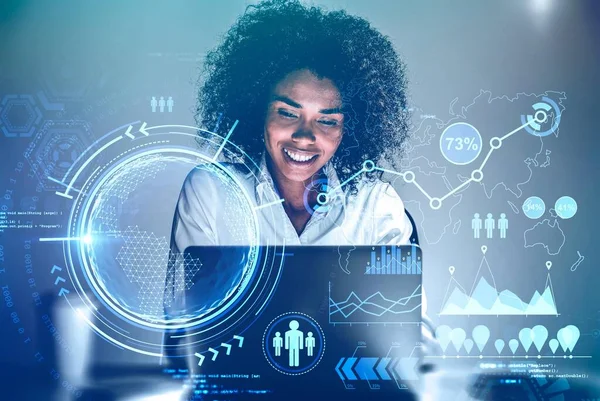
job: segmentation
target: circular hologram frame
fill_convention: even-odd
[[[89,239],[79,242],[83,265],[90,283],[105,304],[129,320],[156,328],[166,328],[167,323],[181,328],[198,323],[234,303],[244,292],[257,263],[258,223],[250,197],[232,174],[220,165],[203,159],[201,155],[189,155],[187,151],[173,148],[160,148],[136,152],[105,173],[88,193],[82,205],[82,223],[78,237]],[[214,201],[226,207],[227,212],[222,222],[223,228],[255,245],[236,249],[234,255],[227,255],[227,263],[221,262],[219,266],[212,266],[200,257],[192,257],[183,253],[170,253],[169,238],[170,219],[183,178],[191,170],[190,177],[207,185],[198,190],[209,188],[209,180],[219,189]],[[203,279],[212,283],[216,288],[203,288],[205,297],[189,296],[198,275]],[[163,223],[158,222],[162,210],[165,215]],[[181,298],[185,298],[178,308],[175,304]],[[207,269],[211,273],[201,274]],[[201,215],[188,218],[202,218]]]
[[[325,213],[329,210],[332,201],[327,179],[318,179],[310,182],[305,188],[303,196],[303,200],[305,208],[311,215],[321,213]],[[313,207],[308,200],[312,193],[317,193],[316,202]]]
[[[478,130],[471,124],[464,122],[457,122],[446,127],[440,137],[440,150],[443,156],[450,162],[457,165],[465,165],[471,163],[478,157],[481,152],[482,144],[482,137]]]
[[[534,136],[545,137],[555,132],[558,128],[560,124],[562,114],[559,105],[552,99],[546,96],[543,96],[541,101],[532,105],[534,112],[534,114],[521,115],[521,122],[525,127],[526,132]]]
[[[191,354],[198,353],[198,346],[219,346],[245,331],[269,302],[283,265],[275,262],[275,254],[283,249],[261,241],[258,209],[254,191],[241,177],[260,173],[259,166],[226,138],[214,133],[198,136],[198,127],[176,126],[147,127],[145,123],[134,133],[132,125],[121,127],[105,135],[82,153],[62,179],[63,191],[56,194],[73,201],[69,219],[67,240],[63,241],[65,259],[75,292],[64,294],[68,301],[78,295],[78,312],[99,335],[123,348],[150,355],[181,354],[176,348]],[[227,230],[235,243],[225,247],[210,246],[209,233],[201,232],[191,235],[185,249],[177,249],[170,244],[173,216],[180,197],[193,196],[200,189],[215,200],[199,210],[186,209],[183,218],[188,218],[192,224],[206,213],[224,210],[228,213],[216,213],[220,230]],[[166,333],[167,341],[148,341],[147,331]],[[259,218],[273,219],[272,210],[262,209]],[[212,154],[199,150],[216,148],[217,152]],[[236,160],[236,164],[221,162],[230,158]]]
[[[288,312],[277,317],[270,322],[263,335],[263,352],[268,362],[273,368],[281,373],[289,375],[301,375],[314,369],[322,358],[325,350],[325,336],[321,327],[314,319],[307,315],[299,312]]]
[[[526,217],[533,219],[538,219],[544,215],[546,208],[544,201],[540,198],[536,196],[531,196],[525,200],[522,206],[522,209]]]

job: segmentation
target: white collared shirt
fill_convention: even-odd
[[[303,231],[298,235],[284,209],[263,157],[257,173],[237,173],[234,165],[222,164],[235,179],[228,179],[225,174],[215,173],[215,169],[196,168],[186,178],[177,205],[172,233],[172,251],[183,253],[188,246],[215,245],[324,245],[337,246],[360,245],[409,245],[412,232],[412,225],[405,211],[403,202],[392,186],[379,180],[372,182],[364,180],[357,185],[357,191],[354,195],[336,189],[342,188],[334,168],[329,163],[323,168],[327,179],[327,188],[332,200],[325,208],[312,214]],[[434,354],[439,347],[435,338],[433,325],[426,315],[426,300],[423,289],[423,323],[421,327],[424,344],[424,352]],[[231,187],[232,180],[238,187]]]
[[[334,168],[328,162],[323,169],[327,179],[327,188],[332,200],[327,205],[313,213],[300,235],[295,230],[281,203],[263,156],[258,173],[239,173],[232,164],[223,164],[234,180],[200,167],[193,170],[186,179],[177,205],[173,228],[173,247],[181,253],[189,246],[200,245],[343,245],[399,245],[410,244],[412,226],[405,211],[403,202],[392,186],[379,180],[372,182],[365,180],[358,182],[356,194],[348,194],[341,186]],[[233,181],[237,182],[238,188],[232,188]],[[253,214],[250,208],[254,209],[256,217],[248,217]]]

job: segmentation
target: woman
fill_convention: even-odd
[[[207,55],[199,97],[198,118],[200,126],[224,132],[234,129],[230,141],[259,163],[259,171],[252,174],[240,170],[235,180],[249,196],[259,221],[258,237],[247,227],[249,214],[236,197],[240,191],[230,188],[223,176],[202,168],[195,169],[185,181],[175,215],[172,239],[172,249],[176,255],[193,245],[252,245],[256,242],[263,244],[310,245],[402,245],[411,243],[412,226],[401,199],[391,185],[380,180],[381,170],[372,168],[381,164],[394,169],[407,134],[406,91],[405,68],[389,40],[361,18],[348,15],[343,11],[326,12],[319,8],[306,7],[297,1],[269,0],[248,8],[227,33],[220,44]],[[430,323],[424,317],[423,334],[428,353],[433,336]],[[227,169],[235,172],[237,167],[233,160],[225,159]],[[210,134],[200,133],[209,141],[214,139]],[[193,359],[188,366],[196,367]]]
[[[342,245],[409,244],[412,228],[402,201],[392,186],[380,180],[381,171],[371,168],[385,162],[393,168],[407,131],[405,70],[390,41],[361,18],[348,15],[343,11],[326,12],[319,8],[306,7],[297,1],[271,0],[249,7],[227,33],[218,47],[208,53],[199,96],[198,119],[201,126],[227,133],[239,120],[230,140],[261,166],[257,174],[237,174],[237,180],[248,193],[257,210],[260,228],[259,238],[251,239],[232,223],[244,218],[235,214],[240,208],[224,208],[222,184],[204,169],[194,170],[185,182],[177,208],[173,230],[173,241],[177,251],[181,252],[191,245],[228,245],[254,241],[292,245]],[[283,199],[270,206],[261,208],[274,199]]]

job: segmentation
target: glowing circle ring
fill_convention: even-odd
[[[239,291],[240,295],[236,297],[226,297],[222,304],[196,319],[190,319],[177,325],[149,324],[148,320],[141,320],[116,307],[110,298],[92,288],[94,277],[87,260],[86,245],[84,241],[63,241],[63,253],[68,274],[75,291],[64,296],[71,307],[84,318],[93,331],[120,347],[147,355],[161,356],[166,344],[161,342],[147,341],[140,331],[172,331],[178,328],[186,328],[186,335],[165,334],[172,337],[186,337],[186,342],[181,347],[192,354],[207,352],[196,348],[202,345],[217,347],[232,340],[232,336],[243,334],[263,312],[271,299],[282,272],[283,263],[277,262],[276,254],[284,252],[285,244],[271,244],[266,242],[253,254],[254,264],[245,270],[254,274],[247,274],[237,283],[238,287],[245,286],[246,291]],[[62,179],[67,189],[57,195],[73,199],[66,236],[84,238],[89,232],[89,223],[86,219],[90,210],[90,204],[86,198],[97,189],[102,177],[107,177],[120,166],[134,158],[149,154],[169,151],[173,154],[197,159],[206,162],[210,161],[218,170],[230,177],[242,191],[244,187],[228,169],[228,165],[217,160],[217,156],[204,154],[210,152],[204,147],[189,146],[189,138],[197,140],[199,128],[179,125],[148,127],[144,123],[140,132],[145,128],[145,136],[128,135],[132,127],[123,126],[104,135],[82,153]],[[257,177],[259,165],[234,144],[215,133],[204,131],[215,137],[202,137],[206,145],[217,147],[222,154],[230,152]],[[116,149],[113,144],[128,141],[122,133],[127,128],[125,135],[133,139],[125,152]],[[260,235],[258,221],[257,208],[252,207],[252,219],[257,239]],[[101,155],[106,161],[119,152],[118,156],[94,169],[94,164]],[[273,209],[262,209],[263,218],[275,219]],[[177,134],[187,137],[185,145],[178,145]],[[243,193],[244,199],[251,201],[249,190]],[[78,297],[83,306],[78,307],[73,301]],[[91,314],[92,318],[84,317],[85,313]],[[261,266],[255,265],[259,259]]]
[[[92,236],[90,213],[97,193],[106,181],[112,177],[112,173],[121,169],[123,165],[130,163],[134,160],[151,155],[172,153],[190,155],[211,164],[216,167],[236,183],[244,198],[248,203],[252,212],[253,232],[254,240],[258,243],[259,233],[258,217],[252,205],[251,198],[242,185],[234,175],[218,163],[213,163],[211,159],[201,153],[186,149],[180,149],[172,147],[159,148],[147,150],[133,155],[120,161],[108,171],[104,175],[94,186],[93,191],[86,196],[82,208],[81,223],[77,229],[79,237]],[[191,319],[185,322],[176,324],[170,323],[153,323],[139,317],[121,307],[121,306],[99,281],[89,257],[89,244],[79,240],[79,252],[81,256],[81,260],[85,274],[95,291],[110,308],[126,319],[137,324],[160,330],[168,329],[181,329],[195,326],[204,323],[231,306],[244,292],[243,290],[235,291],[235,296],[230,299],[222,306],[198,319]],[[257,258],[257,247],[252,245],[250,252],[249,273],[252,274],[256,268]],[[245,286],[250,282],[246,274],[239,284]]]

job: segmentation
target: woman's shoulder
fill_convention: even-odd
[[[370,204],[374,207],[385,207],[387,206],[396,208],[400,207],[403,209],[404,205],[402,200],[398,193],[389,182],[385,182],[377,178],[370,180],[364,179],[359,182],[356,187],[356,192],[354,196],[357,202]]]
[[[411,244],[410,238],[413,231],[412,225],[406,213],[404,203],[392,184],[376,179],[373,180],[366,180],[357,185],[357,191],[354,200],[348,200],[352,216],[358,216],[367,231],[366,238],[370,237],[369,244]]]

